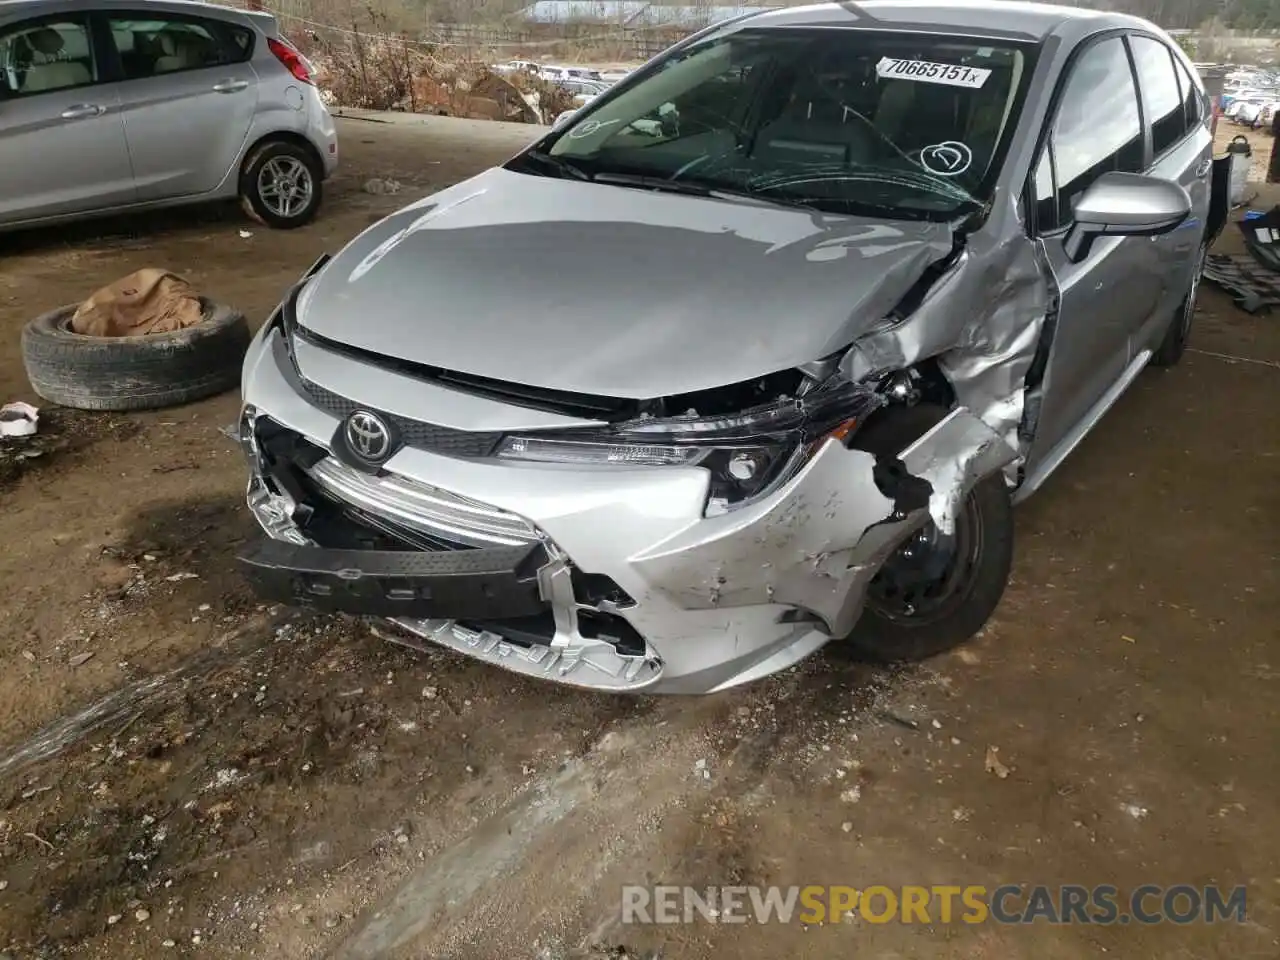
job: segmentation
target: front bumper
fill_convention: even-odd
[[[1013,459],[1008,445],[961,408],[901,455],[908,472],[934,484],[929,504],[897,502],[878,488],[872,455],[829,440],[796,476],[768,497],[720,516],[706,517],[707,475],[700,468],[585,468],[515,463],[428,450],[433,434],[419,431],[423,443],[398,449],[375,478],[344,467],[330,450],[343,414],[331,397],[358,393],[360,402],[393,418],[430,417],[453,443],[458,433],[528,429],[537,413],[458,393],[300,343],[295,358],[308,380],[302,387],[277,331],[258,338],[246,362],[243,398],[263,424],[298,439],[311,451],[292,479],[280,477],[254,436],[247,440],[252,467],[249,504],[269,536],[296,544],[323,542],[329,549],[250,551],[247,570],[264,594],[274,599],[387,617],[417,636],[521,673],[594,689],[704,694],[750,681],[788,667],[851,629],[861,612],[867,586],[885,557],[933,514],[939,520],[969,485]],[[317,501],[354,518],[381,550],[444,557],[427,563],[345,555],[312,509]],[[462,570],[458,554],[481,554],[485,570]],[[526,549],[520,564],[513,552],[496,564],[498,547]]]
[[[426,617],[445,609],[455,618],[510,619],[535,616],[545,611],[536,573],[547,561],[545,550],[536,545],[445,551],[335,549],[266,539],[242,553],[241,559],[264,597],[278,601],[300,603],[322,610],[392,617]]]

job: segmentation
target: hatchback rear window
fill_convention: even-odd
[[[0,32],[0,98],[32,95],[88,85],[98,80],[98,69],[91,47],[87,23],[80,16],[62,18],[48,18],[20,23]]]
[[[152,17],[143,18],[114,17],[109,20],[112,37],[119,53],[126,78],[134,79],[243,62],[253,54],[253,32],[245,27],[220,21],[188,17]]]

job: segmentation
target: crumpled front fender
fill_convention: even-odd
[[[977,482],[1016,459],[1017,451],[964,407],[954,410],[898,456],[907,474],[927,484],[927,498],[919,496],[923,485],[877,483],[875,455],[829,440],[794,479],[768,499],[698,523],[632,560],[639,574],[683,609],[700,609],[768,604],[791,605],[818,618],[833,638],[849,634],[861,613],[867,585],[885,559],[909,535],[931,519],[946,533],[953,529],[960,503]]]

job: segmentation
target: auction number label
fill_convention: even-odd
[[[896,59],[886,57],[881,59],[877,65],[877,73],[879,77],[889,79],[903,79],[978,89],[984,85],[992,71],[987,69],[925,61]]]

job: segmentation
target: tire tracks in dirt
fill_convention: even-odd
[[[88,706],[51,723],[20,744],[6,748],[0,756],[0,781],[17,775],[37,764],[52,759],[92,734],[125,720],[131,725],[140,714],[173,702],[181,694],[184,684],[197,682],[232,661],[250,657],[270,644],[276,630],[293,615],[287,611],[280,611],[250,621],[220,636],[215,643],[171,670],[140,678],[100,698]]]
[[[612,728],[583,754],[565,762],[412,873],[396,890],[356,919],[354,929],[326,955],[326,960],[354,960],[365,957],[451,957],[532,956],[545,960],[614,956],[619,948],[635,956],[635,946],[616,943],[628,935],[620,920],[621,885],[678,882],[739,883],[761,875],[748,838],[719,828],[744,812],[770,803],[771,781],[803,753],[803,745],[838,727],[843,733],[875,722],[873,706],[899,686],[892,672],[841,666],[824,658],[751,688],[704,699],[669,699],[625,728]],[[716,834],[714,849],[680,848],[679,837],[695,838],[707,829]]]

